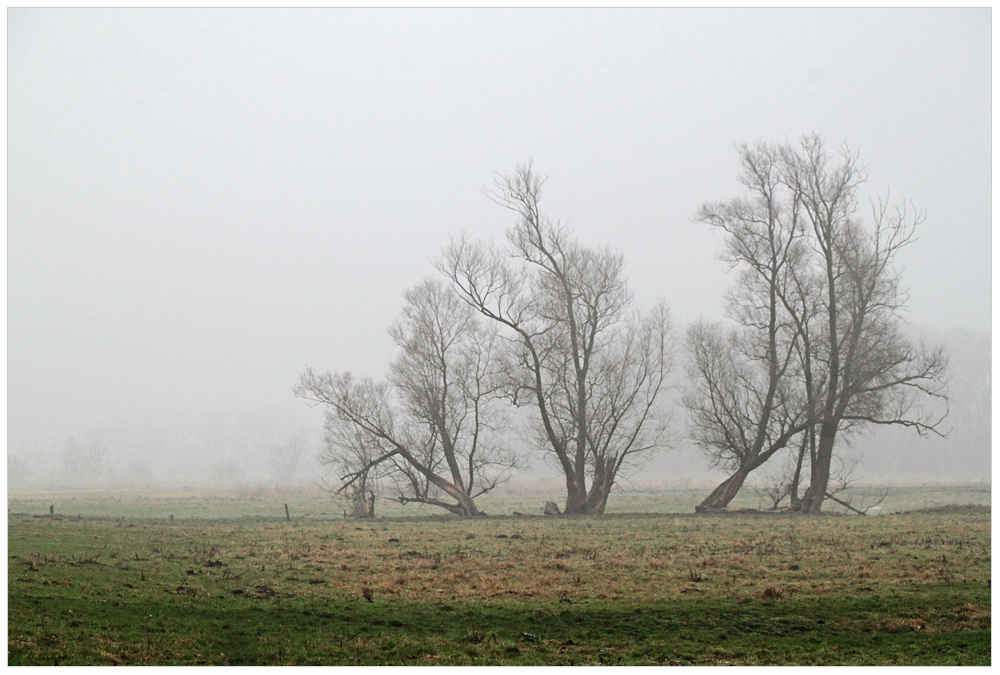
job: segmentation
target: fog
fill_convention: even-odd
[[[514,217],[483,194],[501,174],[530,159],[546,180],[543,207],[589,245],[609,244],[623,252],[633,292],[642,307],[664,298],[681,333],[691,320],[722,317],[724,291],[736,280],[717,257],[720,239],[692,218],[702,202],[738,196],[736,143],[793,142],[808,132],[857,148],[869,171],[865,197],[888,193],[927,211],[917,242],[903,252],[911,335],[948,346],[952,357],[950,438],[925,440],[896,430],[861,435],[847,448],[861,480],[989,480],[991,468],[991,10],[651,10],[645,11],[493,10],[38,10],[8,9],[7,427],[9,487],[313,483],[323,475],[315,460],[322,431],[322,411],[292,396],[292,387],[305,367],[383,377],[394,351],[385,329],[399,314],[403,291],[434,272],[433,261],[453,235],[499,240]],[[650,460],[642,480],[711,481],[716,474],[691,446],[678,412],[674,448]],[[306,449],[293,475],[279,480],[286,451],[298,434]],[[530,475],[547,475],[544,461],[532,455]]]

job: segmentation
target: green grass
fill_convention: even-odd
[[[591,601],[568,605],[519,601],[502,603],[356,602],[259,598],[200,600],[95,602],[61,597],[20,597],[10,605],[11,623],[35,616],[36,625],[11,628],[9,665],[68,664],[386,665],[411,663],[451,665],[714,664],[988,665],[990,661],[990,622],[970,619],[960,629],[942,608],[964,600],[971,590],[963,585],[949,585],[931,590],[920,589],[892,598],[869,595],[818,602],[814,599],[767,602],[702,599],[655,603]],[[886,616],[901,617],[892,627],[886,626]]]
[[[8,664],[286,664],[389,665],[776,664],[937,665],[990,663],[990,511],[982,506],[949,507],[864,518],[833,515],[809,517],[774,514],[612,514],[601,517],[394,518],[363,522],[318,517],[258,517],[198,518],[199,497],[151,496],[149,512],[162,517],[59,516],[11,514],[8,519]],[[204,513],[226,506],[201,496]],[[105,495],[102,509],[116,504]]]
[[[343,506],[333,501],[327,493],[313,487],[279,489],[260,488],[151,490],[42,490],[17,492],[8,495],[8,511],[43,516],[53,505],[57,515],[147,518],[195,518],[284,517],[284,504],[288,504],[293,518],[342,519]],[[842,495],[861,508],[873,504],[886,495],[880,506],[882,514],[952,505],[990,506],[991,486],[987,484],[866,485],[861,483]],[[607,514],[662,514],[691,513],[715,486],[691,488],[647,486],[616,490],[609,501]],[[478,499],[477,504],[491,516],[510,515],[515,512],[541,516],[545,501],[563,502],[563,488],[557,481],[542,487],[509,491],[503,488]],[[436,516],[442,513],[441,509],[413,503],[402,505],[383,498],[376,504],[379,517],[399,518]],[[747,487],[732,502],[731,508],[767,508],[753,488]],[[824,508],[828,513],[847,513],[846,509],[828,501]]]

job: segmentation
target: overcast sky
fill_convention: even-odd
[[[117,420],[140,419],[159,423],[207,411],[303,406],[290,392],[304,366],[380,376],[393,353],[385,330],[398,313],[404,290],[434,272],[432,261],[453,233],[499,238],[513,217],[483,195],[494,174],[530,159],[547,178],[543,205],[587,242],[622,249],[637,299],[646,306],[662,295],[679,323],[721,316],[723,290],[733,281],[716,257],[718,239],[691,219],[701,202],[737,196],[735,144],[744,141],[793,141],[812,131],[856,147],[869,168],[869,189],[911,200],[928,213],[918,241],[904,256],[912,322],[923,327],[990,329],[991,256],[991,10],[354,11],[8,10],[8,433],[62,435]]]

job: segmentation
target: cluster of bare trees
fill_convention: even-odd
[[[664,303],[643,314],[633,305],[620,252],[584,246],[560,223],[551,221],[539,207],[543,181],[528,165],[498,179],[492,198],[517,216],[501,246],[460,237],[447,246],[435,265],[446,281],[427,280],[406,293],[403,315],[389,332],[399,351],[385,382],[306,370],[295,389],[298,396],[327,405],[326,444],[321,460],[337,470],[336,492],[350,496],[355,516],[373,517],[376,496],[435,505],[466,517],[481,514],[474,499],[496,487],[519,463],[504,432],[511,406],[530,412],[530,445],[557,465],[566,479],[566,513],[602,513],[620,473],[665,444],[669,410],[665,400],[672,363],[672,326]],[[867,425],[905,425],[921,434],[937,432],[945,411],[923,402],[943,398],[944,354],[910,344],[901,333],[902,291],[897,253],[912,241],[923,214],[877,201],[867,222],[858,213],[858,191],[867,176],[850,148],[828,157],[822,139],[812,135],[799,146],[741,146],[743,198],[703,205],[696,219],[725,233],[724,259],[739,273],[727,300],[728,322],[696,322],[687,332],[689,382],[683,398],[693,439],[729,476],[698,508],[703,511],[728,506],[750,474],[779,455],[788,469],[775,490],[795,511],[818,512],[828,497],[837,439]]]
[[[831,158],[818,135],[804,138],[800,146],[743,145],[739,150],[746,196],[727,202],[705,204],[697,218],[725,234],[724,258],[738,271],[738,282],[727,298],[728,325],[699,323],[688,330],[690,385],[683,402],[690,414],[693,438],[716,464],[732,472],[698,508],[704,510],[724,508],[734,497],[749,475],[787,447],[793,452],[783,491],[793,510],[817,513],[828,496],[837,438],[868,425],[904,425],[921,434],[937,433],[946,409],[927,402],[944,398],[944,352],[913,345],[902,335],[900,313],[906,298],[900,282],[899,252],[912,241],[923,215],[908,205],[892,208],[884,199],[874,202],[867,223],[859,214],[857,192],[867,177],[855,153],[847,147]]]
[[[368,505],[385,484],[397,501],[431,503],[463,516],[480,514],[474,498],[494,488],[518,463],[502,433],[509,405],[530,409],[534,423],[532,438],[535,449],[552,456],[566,477],[568,513],[602,513],[620,471],[664,442],[667,415],[662,396],[671,364],[671,327],[667,310],[662,304],[645,316],[635,309],[625,279],[622,255],[611,250],[587,248],[575,240],[569,230],[547,219],[539,209],[542,181],[528,166],[499,179],[495,200],[518,214],[517,224],[507,232],[507,246],[492,246],[462,238],[448,246],[436,265],[450,284],[429,280],[406,293],[403,318],[389,331],[400,352],[385,383],[354,379],[349,373],[320,375],[310,370],[301,375],[297,395],[328,405],[325,462],[335,467],[342,481],[336,489],[354,496],[355,513],[371,515]]]

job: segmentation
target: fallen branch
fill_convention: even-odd
[[[826,493],[826,497],[831,500],[858,514],[859,515],[864,516],[868,515],[866,511],[860,510],[854,507],[850,504],[839,499],[828,493]]]

